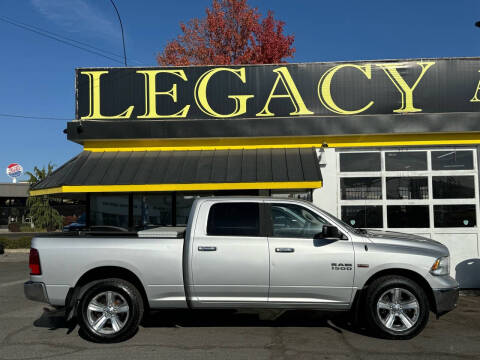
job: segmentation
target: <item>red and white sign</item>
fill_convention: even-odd
[[[14,178],[20,177],[23,173],[23,168],[20,164],[14,163],[13,163],[7,166],[6,173],[9,177]]]

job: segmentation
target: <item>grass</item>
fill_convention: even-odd
[[[0,243],[4,245],[5,249],[22,249],[26,248],[26,249],[30,248],[31,245],[31,241],[32,237],[30,236],[22,236],[17,238],[11,237],[1,237],[0,235]]]

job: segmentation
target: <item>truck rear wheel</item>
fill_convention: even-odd
[[[80,300],[77,310],[77,317],[79,324],[85,335],[88,339],[97,342],[118,342],[123,341],[133,336],[136,332],[142,318],[144,309],[142,296],[136,287],[128,281],[113,278],[94,282],[92,286],[88,288]]]
[[[429,304],[427,296],[425,292],[417,283],[410,279],[402,276],[386,276],[374,280],[369,286],[367,290],[365,305],[367,306],[367,320],[371,329],[381,337],[391,339],[408,339],[412,338],[421,332],[427,324],[429,316]]]

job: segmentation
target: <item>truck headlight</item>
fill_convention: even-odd
[[[435,261],[431,268],[430,273],[434,275],[449,275],[450,265],[449,255],[445,257],[441,257],[435,260]]]

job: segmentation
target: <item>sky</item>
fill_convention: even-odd
[[[80,145],[68,141],[64,132],[67,121],[74,118],[75,106],[74,70],[78,67],[122,66],[122,59],[116,56],[123,53],[119,22],[109,0],[0,0],[0,182],[10,182],[5,168],[12,162],[20,163],[26,171],[52,163],[58,167],[83,150]],[[295,35],[296,55],[290,62],[299,62],[480,56],[480,29],[473,24],[480,19],[480,0],[474,0],[370,0],[366,1],[350,0],[327,1],[323,0],[249,0],[249,4],[265,14],[272,9],[276,18],[286,22],[285,33]],[[127,56],[130,66],[156,66],[156,53],[161,51],[167,42],[180,34],[179,24],[195,17],[203,17],[212,0],[115,0],[124,25]],[[11,20],[102,49],[109,58],[85,51],[37,34],[6,22]],[[34,117],[28,119],[10,115]]]

